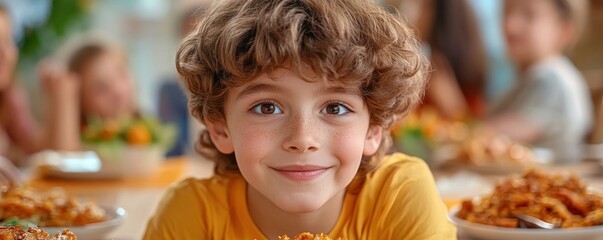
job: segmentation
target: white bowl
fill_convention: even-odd
[[[31,157],[32,162],[37,168],[39,173],[44,176],[69,179],[108,179],[149,176],[156,172],[164,158],[164,151],[161,147],[155,146],[136,146],[122,145],[124,146],[96,147],[88,147],[89,151],[44,151],[36,154]]]
[[[95,151],[101,159],[102,164],[100,172],[103,176],[119,178],[120,177],[134,177],[147,176],[155,173],[163,160],[165,153],[163,149],[157,146],[138,146],[128,145],[107,151],[106,149],[98,149],[90,148]]]
[[[449,219],[456,225],[460,235],[468,237],[472,239],[497,240],[598,240],[603,239],[603,226],[586,227],[582,228],[560,229],[562,228],[549,230],[545,229],[535,229],[509,228],[493,226],[469,222],[455,216],[460,211],[460,207],[456,206],[450,210]]]

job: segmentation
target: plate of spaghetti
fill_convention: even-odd
[[[515,175],[505,179],[496,185],[492,193],[482,197],[464,200],[461,205],[452,209],[449,215],[451,221],[455,223],[462,234],[479,239],[498,239],[502,240],[513,239],[533,240],[592,239],[600,239],[603,234],[603,196],[590,190],[584,183],[574,175],[547,174],[531,169],[520,175]],[[520,214],[528,215],[556,225],[555,229],[542,229],[522,228],[519,219],[513,217]]]

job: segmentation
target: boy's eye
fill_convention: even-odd
[[[262,114],[278,114],[282,113],[282,110],[274,104],[272,103],[262,103],[253,107],[252,109],[255,113]]]
[[[342,115],[347,113],[351,111],[348,108],[341,104],[337,103],[331,103],[321,110],[321,113],[333,115]]]

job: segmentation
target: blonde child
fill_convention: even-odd
[[[586,9],[587,0],[506,0],[504,4],[504,30],[509,56],[515,64],[519,73],[518,80],[515,86],[499,105],[494,107],[485,127],[507,135],[518,141],[553,150],[558,162],[575,162],[581,160],[581,144],[591,124],[592,110],[588,89],[582,76],[574,66],[562,53],[575,42],[579,35]]]
[[[169,189],[147,227],[144,239],[273,239],[286,234],[290,236],[304,232],[321,233],[349,239],[455,239],[455,227],[448,222],[445,208],[436,191],[433,178],[424,161],[400,154],[384,156],[391,144],[387,129],[394,120],[407,114],[421,98],[425,86],[426,60],[420,54],[415,37],[407,25],[369,1],[359,0],[311,0],[259,1],[228,0],[213,2],[195,30],[185,38],[177,54],[177,68],[189,93],[191,112],[208,127],[200,136],[200,152],[216,163],[215,176],[208,179],[187,179]]]
[[[104,120],[109,120],[136,115],[136,108],[134,102],[134,90],[132,76],[128,68],[125,54],[108,40],[99,40],[98,35],[89,35],[78,38],[59,51],[57,58],[43,65],[41,69],[41,78],[48,97],[49,111],[49,124],[48,128],[50,132],[48,141],[50,149],[75,150],[81,148],[80,137],[80,131],[87,123],[87,117],[97,117]]]

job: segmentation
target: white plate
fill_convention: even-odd
[[[58,178],[78,180],[112,179],[149,176],[157,171],[164,158],[164,150],[156,146],[147,146],[143,147],[131,146],[100,148],[95,151],[73,151],[69,152],[63,151],[52,151],[48,150],[33,155],[30,159],[38,173],[43,176]]]
[[[542,166],[551,165],[554,161],[554,154],[550,149],[540,148],[532,148],[535,158],[534,162],[525,163],[511,162],[497,162],[488,160],[478,161],[475,163],[469,163],[465,161],[460,161],[450,156],[456,156],[458,149],[452,149],[458,146],[447,146],[441,149],[436,149],[439,158],[446,158],[445,155],[448,155],[448,161],[450,165],[462,167],[464,169],[479,173],[489,174],[506,175],[516,173],[520,173],[529,168],[534,168],[538,169]]]
[[[471,237],[471,239],[498,240],[599,240],[603,239],[603,226],[567,229],[555,229],[551,230],[541,229],[531,229],[509,228],[499,227],[469,222],[455,216],[459,211],[461,207],[457,206],[450,210],[449,219],[456,225],[460,235]]]
[[[66,228],[68,229],[77,235],[78,239],[86,240],[90,240],[101,239],[103,238],[112,231],[118,228],[123,222],[127,214],[124,208],[116,208],[101,206],[105,210],[107,218],[105,221],[81,226],[50,227],[40,227],[46,231],[52,236]]]

